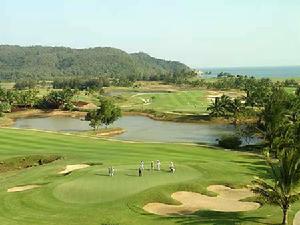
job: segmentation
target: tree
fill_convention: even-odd
[[[17,92],[16,98],[18,106],[20,106],[25,107],[25,108],[29,106],[29,107],[33,107],[37,101],[38,100],[37,95],[39,92],[38,90],[32,89],[28,89],[30,90],[25,90]]]
[[[262,199],[265,203],[277,205],[281,208],[283,215],[282,224],[288,224],[288,212],[290,205],[299,199],[300,194],[296,192],[296,187],[299,183],[300,179],[300,152],[299,148],[297,149],[285,149],[280,156],[279,161],[274,162],[268,158],[267,162],[271,169],[269,173],[271,177],[271,182],[269,182],[259,178],[256,178],[253,182],[254,185],[252,189],[254,193],[258,194]]]
[[[11,110],[11,105],[9,103],[5,102],[0,102],[0,117],[3,116],[3,113],[8,112],[12,111]]]
[[[6,102],[10,104],[11,106],[14,103],[15,99],[15,91],[11,90],[2,89],[0,86],[0,101],[2,102]]]
[[[222,97],[216,97],[214,103],[211,104],[207,109],[209,112],[210,110],[210,116],[215,117],[226,117],[230,115],[231,113],[235,115],[240,109],[242,104],[240,100],[234,100],[232,101],[229,96],[225,95],[220,96]]]
[[[111,48],[107,47],[103,48],[75,49],[60,47],[51,47],[33,46],[27,47],[0,45],[0,79],[5,80],[17,80],[22,79],[28,80],[32,79],[39,80],[47,80],[55,78],[70,78],[81,77],[85,79],[89,77],[92,78],[103,77],[114,78],[126,81],[125,85],[135,80],[145,78],[158,79],[162,80],[170,73],[177,71],[192,71],[189,67],[179,62],[157,59],[144,53],[135,53],[129,54],[119,49]],[[16,87],[24,88],[28,84],[21,83]],[[95,84],[86,84],[89,86]]]
[[[296,89],[295,93],[299,98],[300,96],[300,86]]]
[[[16,81],[16,82],[14,86],[15,89],[20,90],[28,89],[32,89],[36,87],[37,83],[35,80],[20,80]]]
[[[47,95],[43,97],[40,101],[38,105],[40,108],[47,109],[57,109],[62,108],[66,105],[70,105],[72,99],[76,92],[70,89],[63,89],[65,90],[56,91],[52,91]]]
[[[105,125],[106,127],[111,124],[115,121],[120,117],[121,117],[121,112],[120,108],[115,105],[112,101],[106,98],[100,98],[100,104],[98,109],[88,112],[85,118],[85,120],[90,121],[90,126],[94,128],[94,130],[98,130],[100,126]]]
[[[228,107],[227,110],[231,113],[232,113],[234,120],[234,124],[238,123],[237,122],[238,113],[241,112],[242,109],[244,109],[244,105],[241,100],[240,98],[236,98],[234,99],[228,103]]]
[[[274,140],[278,135],[281,129],[281,125],[286,122],[286,115],[288,114],[288,110],[291,106],[291,96],[288,95],[283,89],[279,87],[280,88],[274,88],[271,95],[268,98],[264,104],[264,108],[261,113],[259,123],[259,129],[263,135],[265,140],[267,143],[269,148],[273,149],[272,146]]]
[[[222,102],[221,102],[219,97],[217,97],[213,100],[215,101],[207,108],[207,111],[209,111],[209,115],[213,117],[221,117],[225,115],[225,110],[223,106]]]
[[[98,130],[99,128],[102,124],[102,116],[98,110],[97,108],[97,110],[93,110],[89,111],[85,117],[86,122],[87,121],[90,121],[90,124],[89,125],[93,128],[95,129],[93,130]]]
[[[237,130],[237,133],[239,137],[243,140],[249,145],[251,142],[256,136],[257,130],[255,125],[251,124],[244,124],[246,125],[239,126]]]

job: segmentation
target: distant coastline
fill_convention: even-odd
[[[234,75],[245,75],[252,76],[260,78],[261,77],[280,78],[284,77],[289,78],[299,78],[300,76],[300,66],[276,66],[272,67],[268,66],[269,67],[216,67],[196,68],[203,72],[212,72],[209,75],[203,74],[203,77],[214,77],[218,75],[218,74],[222,72],[226,72],[230,73]]]

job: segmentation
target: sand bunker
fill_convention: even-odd
[[[210,210],[224,212],[236,212],[254,210],[260,207],[259,203],[249,202],[243,202],[239,200],[255,195],[249,190],[244,188],[242,189],[232,189],[228,187],[221,185],[212,185],[207,188],[207,190],[214,192],[219,195],[215,197],[211,197],[197,193],[184,191],[176,192],[171,195],[172,198],[182,203],[181,205],[171,205],[160,203],[150,203],[144,206],[143,209],[148,212],[155,214],[164,216],[173,215],[184,215],[193,213],[202,209],[205,210]]]
[[[75,170],[83,169],[91,166],[87,164],[77,164],[75,165],[67,165],[65,169],[65,170],[59,172],[59,174],[67,174]]]
[[[27,185],[23,186],[19,186],[7,189],[7,192],[20,192],[36,188],[41,187],[41,185]]]
[[[228,96],[232,99],[239,97],[243,97],[244,95],[244,94],[239,92],[221,91],[208,91],[207,94],[208,92],[207,96],[206,96],[209,101],[214,101],[215,99],[215,98],[219,97],[219,99],[222,95],[226,95]]]
[[[300,211],[298,211],[295,216],[293,221],[293,225],[300,225]]]

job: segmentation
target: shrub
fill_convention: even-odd
[[[240,137],[233,135],[231,136],[225,136],[220,139],[218,143],[219,145],[220,146],[224,148],[231,149],[235,149],[239,148],[242,143],[241,139],[240,138]]]
[[[0,102],[0,117],[3,116],[3,113],[11,112],[11,105],[9,103],[5,102]]]

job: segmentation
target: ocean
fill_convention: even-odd
[[[300,66],[280,66],[276,67],[227,67],[203,68],[199,68],[200,71],[205,72],[211,71],[212,74],[208,75],[202,75],[205,77],[214,77],[218,75],[219,73],[224,72],[230,73],[234,75],[244,75],[253,76],[259,78],[265,77],[274,78],[300,78]]]

